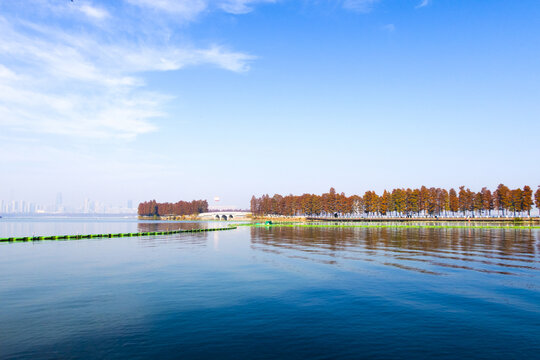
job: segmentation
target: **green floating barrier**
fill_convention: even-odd
[[[167,235],[183,233],[208,232],[213,231],[230,230],[238,228],[235,226],[229,226],[225,228],[188,229],[171,230],[163,231],[146,232],[128,233],[112,233],[106,234],[64,235],[42,236],[13,237],[5,238],[0,238],[0,242],[24,242],[42,240],[51,240],[74,239],[104,238],[129,237],[135,237],[155,235]]]

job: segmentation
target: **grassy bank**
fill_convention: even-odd
[[[237,224],[237,226],[268,227],[292,227],[315,228],[392,228],[425,229],[528,229],[540,229],[540,226],[536,226],[532,225],[528,226],[522,225],[501,225],[497,226],[493,225],[439,225],[395,224],[382,224],[380,223],[374,224],[332,223],[286,222],[272,222],[272,224],[260,223]]]
[[[199,218],[198,220],[198,215],[194,214],[195,215],[189,215],[175,216],[171,215],[167,216],[157,216],[159,215],[151,216],[145,216],[139,215],[138,218],[140,220],[144,220],[149,221],[147,220],[168,221],[191,221],[200,220]]]

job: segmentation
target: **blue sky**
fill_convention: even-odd
[[[465,185],[475,190],[503,182],[511,187],[540,185],[540,120],[540,5],[539,1],[377,0],[151,0],[85,1],[43,0],[12,1],[0,0],[0,165],[0,198],[52,202],[60,190],[67,203],[80,203],[84,198],[115,201],[155,199],[165,201],[221,196],[223,204],[246,207],[252,194],[324,192],[331,186],[348,194],[388,188],[429,186],[454,187]]]

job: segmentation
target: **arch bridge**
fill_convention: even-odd
[[[221,212],[212,212],[202,213],[198,215],[199,219],[204,220],[219,220],[223,221],[234,220],[246,219],[251,213],[250,212],[230,211],[223,211]]]

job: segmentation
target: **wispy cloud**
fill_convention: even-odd
[[[129,4],[140,7],[168,13],[178,16],[182,19],[186,19],[188,20],[192,19],[207,9],[208,4],[206,0],[125,0]]]
[[[258,3],[273,3],[277,0],[225,0],[220,2],[219,7],[226,12],[234,14],[242,14],[250,12],[253,10],[253,6]]]
[[[432,0],[423,0],[415,7],[417,8],[421,8],[429,5],[431,1]]]
[[[3,65],[1,63],[0,66],[0,81],[13,80],[17,78],[17,77],[14,72],[9,69]]]
[[[96,7],[89,4],[83,4],[76,8],[87,16],[98,20],[102,20],[108,17],[109,15],[108,11],[102,8]]]
[[[395,31],[395,25],[393,24],[387,24],[383,26],[382,29],[387,32],[391,33]]]
[[[110,138],[132,138],[157,129],[155,119],[165,116],[164,104],[171,99],[170,95],[148,89],[145,85],[145,74],[149,72],[173,71],[196,65],[207,64],[235,72],[246,72],[254,57],[245,53],[231,50],[221,45],[198,47],[188,44],[170,43],[166,37],[148,39],[145,34],[158,32],[150,22],[127,22],[115,16],[113,11],[98,7],[89,2],[81,2],[77,11],[92,20],[88,25],[70,27],[69,18],[73,11],[71,2],[64,14],[57,8],[58,4],[41,0],[32,3],[43,11],[61,18],[56,22],[38,22],[30,16],[11,16],[6,11],[0,19],[0,129],[36,133],[45,133],[85,137]],[[198,0],[176,2],[161,0],[151,1],[167,11],[180,11],[186,16],[195,16],[197,6],[207,6]],[[92,21],[110,22],[106,28],[94,25]],[[148,0],[129,0],[143,5]]]
[[[273,3],[278,0],[125,0],[130,4],[136,6],[146,8],[179,16],[185,20],[191,20],[205,11],[210,11],[214,9],[218,9],[231,14],[243,14],[251,12],[253,10],[253,6],[259,3]]]
[[[373,7],[380,0],[345,0],[343,3],[343,7],[349,10],[350,10],[362,13],[367,13],[372,11]]]

